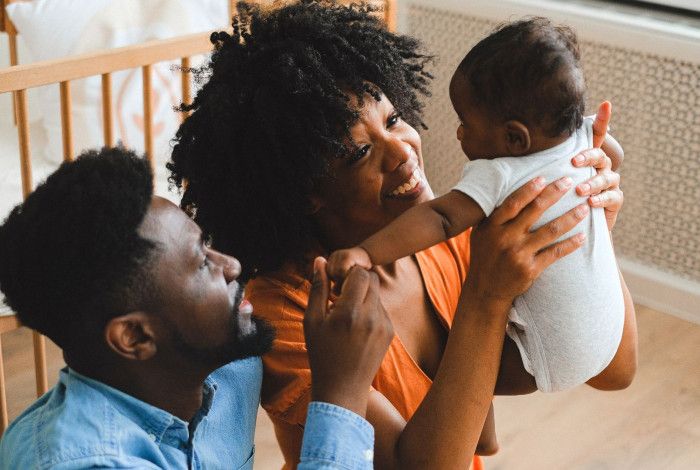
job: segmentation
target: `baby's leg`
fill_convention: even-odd
[[[477,455],[486,456],[490,456],[496,454],[499,448],[495,428],[495,420],[493,403],[491,403],[489,411],[477,445],[476,451]]]
[[[599,390],[608,391],[621,390],[629,387],[635,375],[637,366],[636,334],[636,321],[634,315],[634,309],[630,312],[626,311],[621,342],[615,355],[606,368],[601,373],[585,382],[589,385]]]
[[[502,353],[501,361],[495,391],[495,395],[520,395],[532,393],[537,390],[537,386],[534,376],[527,372],[523,364],[521,356],[518,348],[511,338],[506,336]]]

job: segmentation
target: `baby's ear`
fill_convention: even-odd
[[[529,153],[531,145],[531,138],[528,128],[522,122],[515,120],[511,120],[506,122],[504,126],[505,132],[505,142],[509,155],[514,156],[520,156]]]

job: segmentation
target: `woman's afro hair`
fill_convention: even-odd
[[[431,75],[424,69],[431,57],[422,54],[415,39],[389,32],[369,5],[346,6],[323,0],[304,0],[270,10],[241,1],[231,34],[222,32],[211,34],[214,50],[208,65],[194,71],[202,86],[192,103],[180,108],[192,113],[178,130],[169,168],[171,183],[184,190],[182,206],[194,208],[195,221],[210,235],[216,248],[239,257],[246,273],[276,269],[286,261],[301,260],[317,238],[308,211],[308,197],[320,178],[329,176],[329,159],[346,157],[352,145],[348,131],[358,117],[358,110],[351,107],[350,98],[379,100],[382,93],[390,99],[404,120],[415,127],[422,126],[420,95],[427,95]]]

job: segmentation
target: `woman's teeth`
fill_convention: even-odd
[[[417,167],[413,172],[413,174],[409,181],[399,186],[391,192],[391,195],[397,196],[411,190],[415,188],[421,180],[421,170]]]

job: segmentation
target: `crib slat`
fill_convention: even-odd
[[[113,147],[114,143],[112,129],[113,129],[112,118],[112,100],[111,73],[106,73],[101,75],[102,93],[102,107],[103,127],[104,145],[108,147]]]
[[[8,425],[8,412],[6,396],[6,390],[2,349],[1,334],[0,337],[0,436],[3,434]]]
[[[63,148],[63,157],[64,161],[71,161],[74,159],[73,146],[73,132],[71,106],[71,91],[70,82],[66,81],[60,83],[60,95],[61,117],[62,138]]]
[[[39,397],[48,391],[48,383],[46,361],[46,354],[45,339],[42,335],[35,331],[33,331],[34,355],[35,368],[36,386],[37,397]]]
[[[388,30],[394,32],[396,31],[397,27],[397,9],[396,0],[385,0],[384,11],[384,19]]]
[[[18,59],[17,44],[16,33],[8,32],[10,63],[11,66],[14,66],[18,64]],[[18,121],[17,111],[16,104],[16,100],[13,93],[12,100],[13,114],[14,124],[16,125]]]
[[[17,90],[14,94],[15,98],[18,122],[18,133],[20,152],[21,173],[23,196],[26,198],[32,190],[32,179],[31,156],[28,116],[26,90]]]
[[[182,104],[190,104],[191,100],[191,85],[189,68],[190,68],[190,57],[183,57],[181,60],[181,64],[182,72],[181,76],[182,86]],[[184,121],[188,117],[189,113],[185,111],[181,112],[181,119]]]
[[[153,167],[153,133],[152,118],[152,102],[151,65],[143,65],[142,70],[143,98],[143,119],[144,145],[146,157]]]
[[[21,169],[23,195],[25,199],[31,193],[32,189],[31,156],[29,130],[26,90],[22,89],[14,92],[17,105],[19,145],[20,147]],[[48,384],[46,368],[45,338],[37,332],[33,332],[36,384],[37,395],[40,396],[48,390]]]

